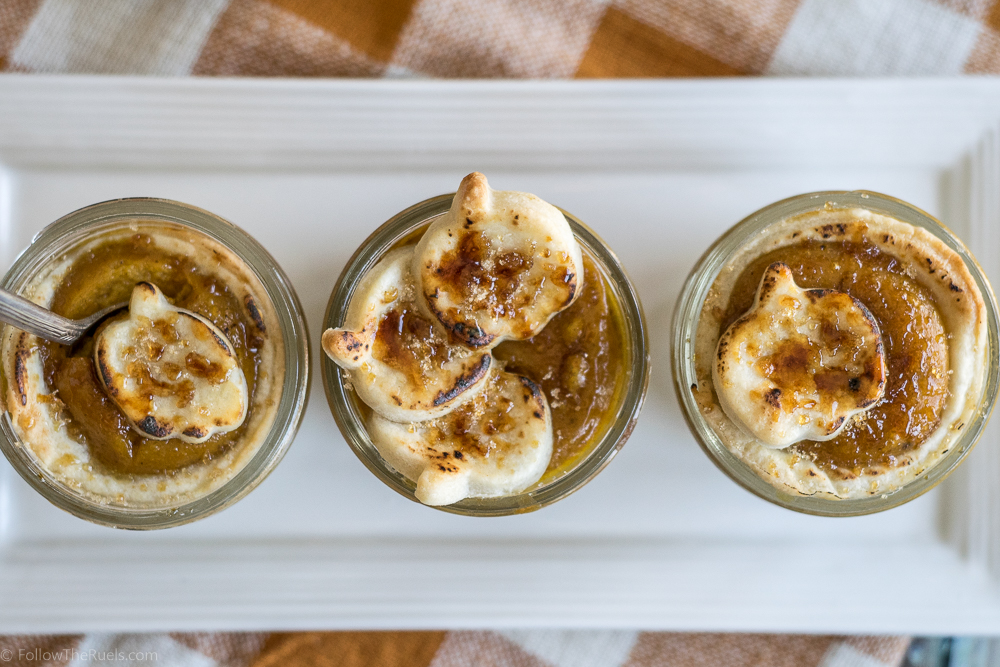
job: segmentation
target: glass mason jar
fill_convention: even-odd
[[[803,194],[774,203],[752,214],[731,228],[705,252],[686,281],[675,310],[672,326],[672,358],[675,389],[691,432],[709,458],[731,479],[757,496],[788,509],[810,514],[828,516],[853,516],[874,513],[901,505],[932,489],[960,464],[977,442],[996,401],[998,384],[998,320],[996,300],[985,274],[964,244],[936,218],[906,202],[873,192],[852,192],[832,191]],[[837,499],[831,496],[806,496],[774,487],[729,450],[700,410],[692,391],[697,384],[695,345],[703,303],[721,271],[744,246],[768,232],[769,228],[790,218],[825,208],[840,209],[866,209],[927,230],[961,258],[971,274],[983,297],[988,335],[986,357],[988,366],[978,402],[971,418],[960,431],[953,430],[946,436],[949,449],[940,460],[900,487],[867,497]]]
[[[98,524],[127,529],[158,529],[181,525],[209,515],[231,505],[253,490],[275,467],[289,447],[300,424],[308,396],[309,382],[309,349],[307,329],[302,309],[289,279],[266,250],[242,229],[211,213],[183,203],[153,198],[129,198],[100,203],[72,212],[42,230],[16,260],[0,284],[5,289],[20,293],[79,250],[105,236],[118,238],[127,233],[176,229],[233,252],[246,274],[255,278],[254,293],[268,297],[280,330],[280,345],[275,348],[275,368],[282,359],[285,373],[273,385],[277,408],[268,408],[267,418],[254,433],[252,448],[234,459],[231,469],[213,470],[208,482],[190,494],[176,496],[173,500],[133,502],[83,492],[48,469],[16,433],[7,404],[0,416],[0,449],[24,480],[49,501],[72,514]],[[20,331],[6,324],[0,331],[0,343],[4,344]],[[125,476],[123,484],[143,484],[143,475]],[[12,378],[0,376],[3,387],[8,387]],[[204,464],[200,461],[180,469],[184,470]],[[229,451],[248,446],[241,442]]]
[[[623,385],[615,394],[612,418],[603,420],[604,429],[592,439],[588,452],[571,468],[553,477],[548,473],[535,485],[518,494],[491,498],[468,498],[451,505],[433,507],[451,513],[474,516],[498,516],[530,512],[560,500],[581,487],[597,475],[623,446],[634,428],[647,389],[649,358],[646,325],[638,296],[615,255],[595,233],[573,216],[563,211],[579,243],[591,255],[602,274],[620,313],[620,326],[624,342]],[[430,223],[450,210],[453,193],[425,200],[399,213],[373,232],[361,245],[348,262],[334,288],[324,317],[323,330],[342,326],[350,300],[361,278],[392,248],[403,243],[415,242]],[[346,441],[364,465],[390,488],[415,502],[415,483],[398,472],[383,459],[368,435],[360,402],[336,364],[323,354],[322,369],[324,385],[331,410]]]

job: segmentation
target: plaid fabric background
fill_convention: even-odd
[[[0,0],[0,70],[11,72],[231,76],[572,78],[763,75],[902,76],[1000,72],[1000,0],[97,0]],[[901,664],[909,638],[604,632],[517,631],[481,632],[94,635],[54,637],[0,637],[0,665],[117,665],[252,666],[315,665],[407,667],[483,665],[489,667],[697,667],[878,667]]]
[[[1000,72],[1000,3],[995,0],[145,0],[0,0],[0,66],[7,71],[171,75],[372,77],[383,76],[576,78],[580,77],[709,76],[749,74],[782,75],[945,75]]]
[[[303,665],[314,667],[771,667],[886,667],[900,665],[909,642],[908,638],[762,635],[733,635],[603,631],[535,631],[371,632],[239,633],[31,637],[0,637],[0,665],[12,664],[57,667],[82,665],[123,667],[161,665],[192,667],[283,667]]]

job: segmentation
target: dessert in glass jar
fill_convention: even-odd
[[[710,457],[737,482],[766,499],[789,508],[816,514],[847,515],[871,513],[901,504],[933,487],[964,458],[974,445],[992,409],[997,393],[997,319],[994,295],[982,271],[964,245],[935,218],[904,202],[871,192],[822,192],[793,197],[760,210],[732,228],[705,254],[686,283],[674,319],[674,383],[692,430]]]
[[[88,520],[117,527],[141,529],[168,527],[198,519],[233,503],[254,488],[280,460],[299,426],[308,390],[308,343],[301,307],[287,277],[262,247],[237,227],[201,209],[166,200],[139,198],[104,202],[71,213],[42,231],[5,276],[3,286],[67,318],[78,319],[119,303],[128,303],[71,346],[50,342],[7,325],[0,334],[5,419],[0,420],[0,447],[19,473],[52,503]]]
[[[483,174],[472,173],[463,180],[456,194],[432,198],[400,213],[376,231],[356,252],[335,287],[324,322],[324,381],[331,408],[347,441],[371,471],[405,497],[452,512],[473,515],[503,515],[534,510],[564,497],[594,477],[623,445],[634,425],[648,382],[648,356],[645,327],[638,297],[614,255],[600,239],[575,218],[529,193],[491,190]]]

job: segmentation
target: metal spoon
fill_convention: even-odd
[[[0,320],[24,331],[50,341],[68,345],[75,343],[96,324],[109,314],[128,307],[128,302],[123,302],[101,310],[84,319],[74,320],[63,317],[12,292],[0,288]]]

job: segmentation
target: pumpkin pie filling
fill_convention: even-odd
[[[591,450],[613,417],[613,409],[623,385],[623,340],[620,307],[590,254],[583,250],[584,281],[581,293],[571,306],[555,315],[539,333],[525,340],[508,340],[493,348],[492,355],[507,371],[530,379],[542,390],[551,410],[553,434],[553,452],[542,481],[556,478],[570,469]],[[389,310],[378,323],[372,355],[418,381],[425,379],[430,369],[440,367],[453,357],[448,336],[411,304]],[[471,453],[481,449],[483,445],[468,438],[464,445]]]
[[[506,341],[493,350],[496,358],[505,362],[506,370],[528,377],[541,387],[551,406],[554,437],[553,452],[547,474],[554,474],[572,464],[588,451],[594,440],[604,429],[622,381],[622,350],[623,343],[618,306],[590,256],[583,252],[584,273],[583,288],[578,298],[570,307],[553,317],[542,331],[526,341]]]
[[[218,487],[244,464],[268,432],[278,400],[275,383],[281,379],[281,341],[270,304],[254,283],[248,268],[228,250],[200,234],[170,227],[142,226],[138,232],[112,233],[61,259],[64,268],[30,286],[37,299],[65,318],[78,319],[107,307],[127,301],[138,283],[156,285],[173,306],[198,314],[224,333],[246,382],[248,404],[245,421],[233,430],[217,433],[202,442],[144,437],[128,420],[103,387],[94,364],[95,339],[104,327],[127,318],[128,311],[114,315],[71,347],[45,341],[21,332],[13,335],[24,381],[16,383],[21,396],[14,399],[21,435],[42,462],[58,478],[92,496],[117,503],[155,506],[180,502]],[[191,352],[169,377],[129,371],[138,388],[136,396],[152,403],[157,397],[172,396],[184,407],[194,396],[194,383],[219,383],[219,370],[212,360]],[[157,339],[168,344],[176,338],[170,331],[157,331]],[[156,359],[163,350],[143,350],[143,357]],[[30,358],[36,360],[37,376],[28,367]],[[142,364],[128,363],[126,369],[136,369]]]
[[[887,368],[885,396],[865,413],[852,419],[835,439],[821,442],[806,440],[790,446],[833,476],[854,477],[874,467],[888,467],[898,464],[938,426],[948,393],[948,354],[947,335],[932,296],[907,273],[904,266],[896,259],[859,237],[856,241],[808,241],[769,252],[753,260],[742,272],[728,303],[722,325],[724,330],[751,307],[756,289],[766,269],[774,262],[782,262],[790,267],[798,285],[803,288],[834,289],[849,294],[862,302],[873,315],[881,330]],[[796,362],[796,355],[786,350],[776,355],[770,373],[780,382],[783,373],[789,375]],[[829,390],[849,390],[847,378],[830,378]]]
[[[415,484],[415,498],[428,505],[449,505],[466,498],[493,498],[515,495],[567,473],[595,447],[613,418],[624,382],[623,316],[595,259],[578,243],[563,213],[529,193],[490,190],[481,173],[464,178],[448,212],[394,246],[356,282],[341,326],[323,332],[323,349],[342,369],[362,408],[369,437],[387,464]]]
[[[827,495],[840,499],[892,493],[944,458],[976,412],[985,380],[988,343],[984,299],[961,255],[924,228],[862,208],[840,209],[829,206],[772,223],[737,249],[723,265],[704,297],[694,339],[696,383],[690,387],[699,409],[724,446],[763,479],[779,489],[803,495]],[[716,385],[717,366],[747,355],[747,348],[721,349],[732,330],[758,307],[763,279],[777,267],[785,267],[803,295],[844,294],[871,318],[873,339],[866,342],[845,325],[846,312],[834,312],[806,345],[804,336],[774,331],[770,335],[768,354],[757,359],[753,370],[773,385],[776,405],[792,404],[806,391],[819,392],[831,415],[851,403],[844,422],[821,439],[818,434],[775,442],[763,440],[728,408],[733,384]],[[853,365],[850,373],[829,362],[833,354],[839,364]],[[883,366],[859,363],[877,358]]]
[[[113,241],[93,249],[85,260],[74,263],[53,295],[52,310],[73,320],[129,299],[135,284],[146,282],[157,285],[174,305],[203,315],[221,329],[232,343],[246,379],[252,404],[261,359],[262,333],[243,302],[219,277],[198,267],[190,258],[175,255],[154,244],[150,235],[137,234],[128,239]],[[72,418],[66,421],[66,428],[85,442],[96,460],[112,474],[136,474],[169,473],[212,457],[230,447],[245,435],[243,427],[214,437],[203,443],[189,443],[178,439],[158,440],[143,437],[132,428],[101,386],[92,361],[94,337],[93,332],[71,347],[40,340],[38,346],[43,357],[46,383],[57,390],[57,396]],[[149,376],[142,384],[147,387],[151,397],[163,393],[192,392],[189,380],[167,383]],[[194,375],[207,376],[212,369],[202,359],[191,358],[185,370]]]

